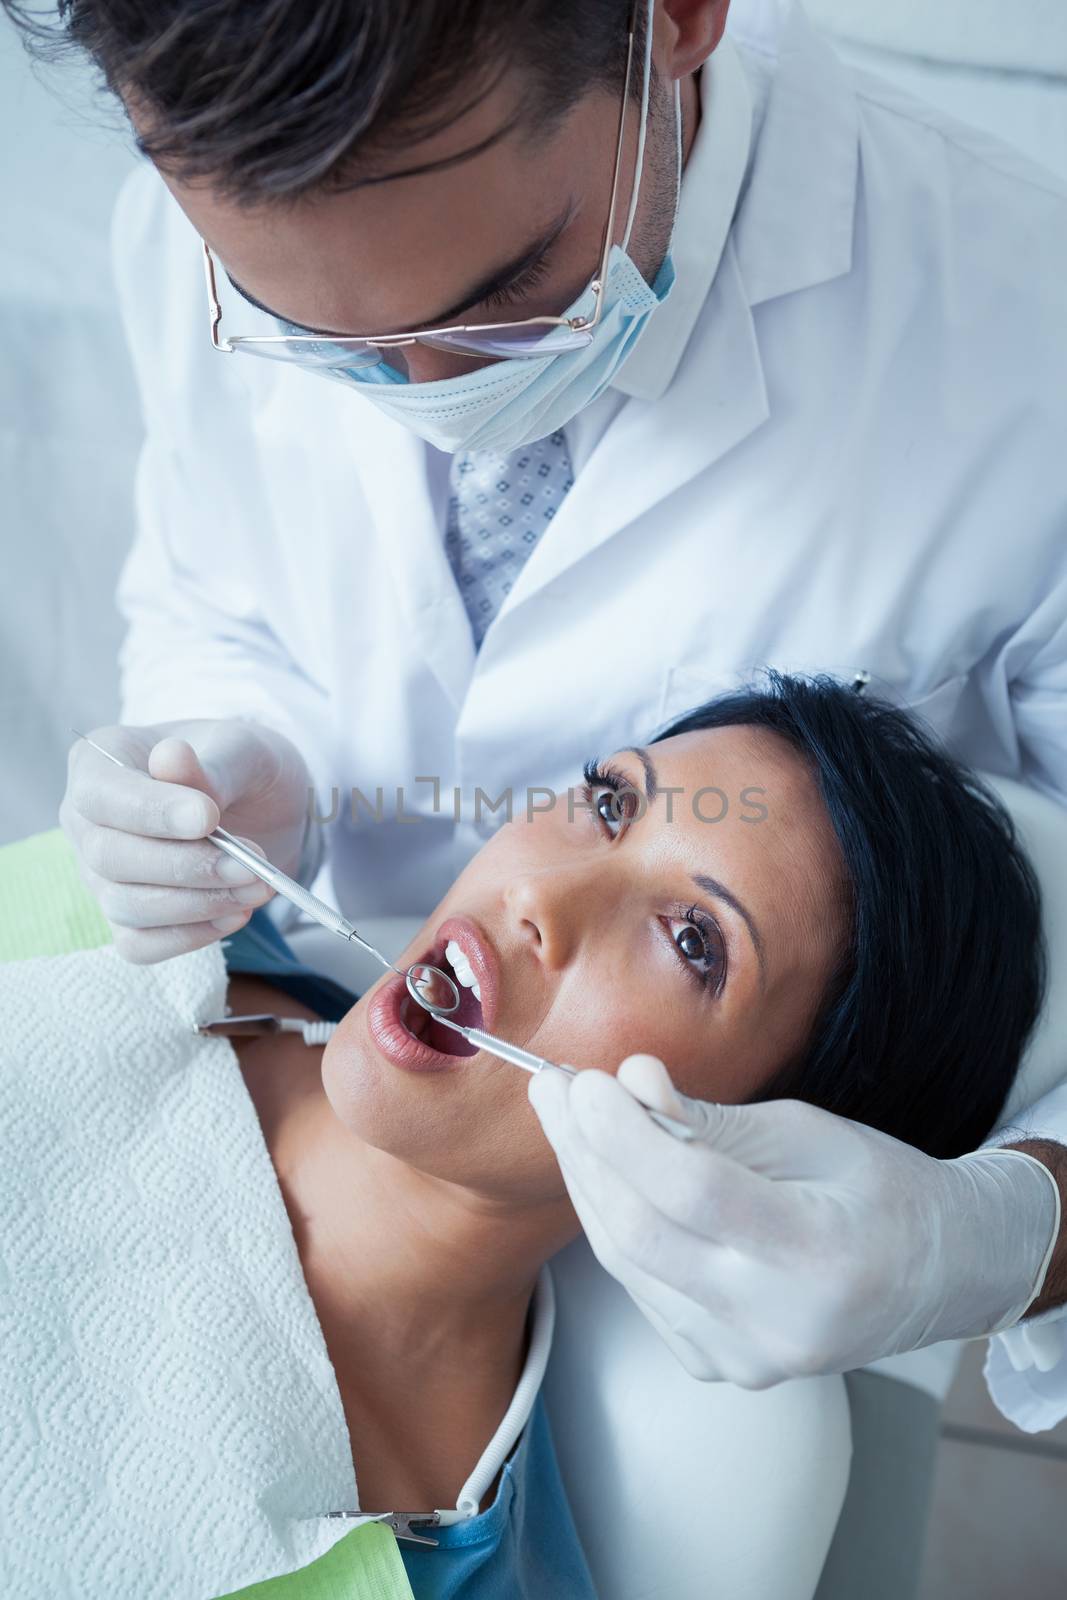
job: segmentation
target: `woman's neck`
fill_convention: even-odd
[[[356,1465],[360,1504],[365,1509],[411,1509],[452,1505],[510,1403],[525,1361],[527,1312],[539,1268],[574,1232],[573,1213],[564,1205],[508,1209],[422,1173],[357,1139],[336,1117],[321,1085],[320,1053],[289,1037],[243,1044],[239,1054],[286,1205],[305,1276],[338,1381]]]
[[[426,1175],[355,1137],[338,1120],[319,1084],[314,1085],[291,1114],[275,1155],[276,1170],[293,1217],[294,1231],[306,1272],[315,1277],[331,1316],[351,1327],[355,1340],[374,1345],[377,1359],[432,1375],[452,1350],[459,1371],[475,1349],[483,1353],[486,1366],[508,1362],[505,1346],[517,1347],[540,1264],[567,1240],[562,1206],[522,1210],[493,1204],[464,1189]]]

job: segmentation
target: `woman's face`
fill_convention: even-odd
[[[489,971],[481,990],[487,1029],[556,1062],[614,1072],[625,1055],[640,1051],[662,1057],[676,1086],[689,1095],[725,1102],[740,1102],[762,1086],[806,1038],[844,934],[844,876],[839,849],[815,783],[801,757],[773,732],[742,726],[680,734],[644,749],[653,777],[632,749],[600,765],[617,771],[629,791],[614,799],[609,785],[593,784],[591,805],[584,807],[580,773],[575,778],[573,807],[562,793],[553,809],[503,826],[463,871],[396,965],[442,957],[448,931]],[[342,1019],[323,1055],[323,1083],[335,1114],[358,1137],[424,1171],[508,1204],[557,1200],[564,1190],[556,1159],[527,1100],[528,1075],[435,1023],[421,1047],[424,1064],[406,1063],[395,1032],[421,1010],[413,1001],[399,1007],[402,980],[385,974]],[[437,1055],[436,1044],[467,1054]]]

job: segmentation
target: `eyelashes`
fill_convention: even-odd
[[[592,757],[583,764],[582,770],[584,781],[582,789],[583,798],[591,807],[594,803],[592,797],[594,789],[607,788],[617,797],[624,791],[632,788],[622,772],[611,763],[601,765],[596,757]]]
[[[673,907],[676,917],[687,925],[678,938],[672,937],[672,942],[686,970],[702,988],[721,994],[727,975],[726,942],[717,921],[694,904],[687,907]],[[620,800],[627,794],[637,798],[633,783],[612,763],[601,764],[595,756],[584,763],[582,770],[584,780],[580,793],[589,810],[593,826],[602,834],[608,819],[599,809],[599,791],[606,790],[612,794],[611,821],[620,822]],[[698,950],[684,950],[680,941],[691,931],[696,932],[699,943]],[[632,819],[632,814],[623,813],[621,833],[609,833],[610,839],[619,838]],[[703,970],[694,963],[698,960],[703,963]]]
[[[492,291],[483,298],[483,303],[489,307],[512,306],[519,302],[543,281],[549,270],[547,257],[543,256],[523,272],[521,276],[510,284]]]

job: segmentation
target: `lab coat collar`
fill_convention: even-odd
[[[686,166],[672,244],[676,283],[611,385],[626,396],[647,400],[659,399],[675,375],[716,274],[732,223],[737,257],[750,306],[839,276],[851,268],[858,157],[858,119],[854,95],[835,53],[811,25],[801,5],[784,0],[735,0],[730,29],[700,74],[701,119]],[[767,111],[755,128],[753,98],[735,41],[777,64]]]
[[[710,292],[687,346],[686,355],[661,399],[629,398],[595,447],[552,521],[551,535],[535,546],[482,643],[481,658],[488,658],[512,615],[605,541],[629,527],[750,435],[770,414],[756,334],[732,242],[728,239]]]
[[[743,0],[732,9],[733,37],[759,54],[778,58],[774,78],[733,233],[740,268],[751,306],[834,279],[851,269],[859,158],[859,122],[855,91],[831,45],[812,26],[801,5],[784,0]]]
[[[715,276],[730,229],[750,149],[752,130],[752,100],[744,70],[732,42],[725,37],[699,76],[701,116],[684,172],[671,247],[676,280],[668,297],[656,311],[611,386],[627,396],[650,401],[660,398],[673,378]]]

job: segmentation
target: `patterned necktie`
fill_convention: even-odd
[[[476,650],[524,564],[574,481],[564,432],[559,431],[509,454],[488,450],[457,451],[451,461],[445,546],[470,620]]]

